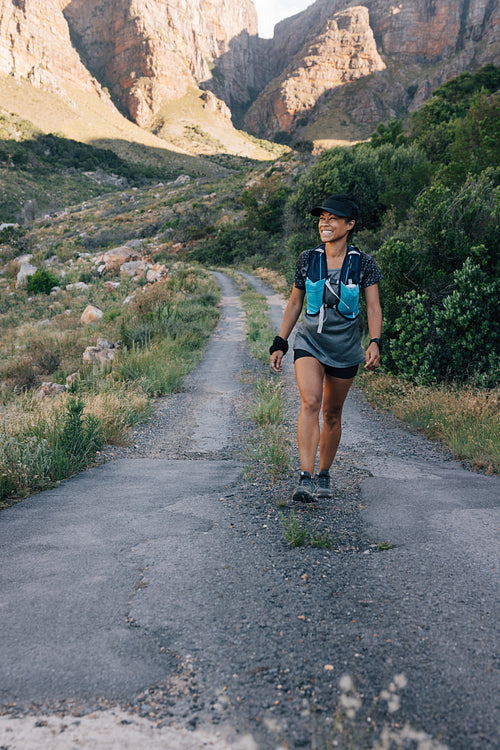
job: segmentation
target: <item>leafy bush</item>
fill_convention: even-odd
[[[389,349],[392,364],[397,374],[416,383],[423,384],[435,381],[466,383],[481,387],[495,387],[500,377],[500,330],[494,314],[500,292],[500,281],[497,277],[492,279],[468,257],[462,267],[453,274],[454,290],[444,298],[440,306],[433,304],[430,296],[424,293],[408,292],[400,299],[401,310],[393,325],[395,335],[390,341]]]
[[[500,167],[500,150],[498,146],[500,139],[500,92],[488,96],[483,92],[474,98],[470,108],[465,117],[454,122],[453,140],[450,146],[450,162],[443,171],[441,179],[451,186],[459,185],[465,181],[468,175],[478,175],[489,167]]]
[[[454,275],[455,290],[443,300],[443,306],[434,311],[434,324],[442,346],[442,353],[439,362],[442,368],[438,374],[441,379],[472,383],[479,386],[492,387],[497,384],[500,377],[500,328],[495,315],[500,295],[500,280],[497,276],[492,278],[468,257],[463,265]]]
[[[491,94],[500,88],[500,68],[488,64],[474,74],[466,72],[452,79],[436,89],[430,99],[422,105],[420,109],[413,114],[411,120],[410,135],[414,143],[424,150],[431,161],[443,164],[448,164],[453,154],[449,151],[454,139],[454,122],[466,117],[474,97],[481,91]]]
[[[247,211],[246,226],[272,234],[279,232],[282,228],[283,213],[286,199],[289,191],[283,186],[277,175],[273,175],[244,191],[239,199]]]
[[[300,180],[297,190],[287,203],[286,209],[287,229],[292,232],[299,230],[306,220],[310,224],[312,236],[317,237],[310,213],[311,207],[323,200],[330,194],[347,192],[356,195],[361,200],[361,215],[356,227],[358,231],[362,229],[374,230],[380,227],[383,216],[389,207],[396,209],[399,220],[403,219],[419,192],[430,183],[432,168],[425,154],[414,145],[396,147],[388,142],[375,149],[368,144],[351,147],[336,148],[323,153],[310,171]]]
[[[206,265],[222,266],[237,263],[252,263],[257,266],[265,261],[271,265],[275,243],[274,236],[261,230],[247,228],[244,221],[232,224],[224,224],[218,229],[217,234],[205,240],[190,252],[190,259],[197,260]]]
[[[33,275],[27,277],[27,290],[29,294],[50,294],[51,290],[60,283],[58,277],[45,269],[37,269]]]
[[[381,123],[377,126],[376,130],[372,135],[370,142],[371,147],[376,148],[385,144],[390,144],[394,146],[399,146],[404,144],[406,139],[405,140],[403,121],[400,119],[389,122],[387,126]]]
[[[437,182],[416,199],[414,215],[399,232],[400,236],[388,239],[377,254],[377,259],[384,274],[383,289],[386,309],[389,319],[393,319],[397,298],[412,290],[429,295],[433,304],[439,304],[454,288],[453,275],[469,257],[494,278],[500,271],[500,257],[498,251],[500,240],[500,203],[499,170],[485,170],[478,178],[470,178],[455,191]]]

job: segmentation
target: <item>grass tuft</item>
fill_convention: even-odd
[[[288,520],[281,511],[280,516],[282,522],[284,537],[291,548],[307,546],[329,549],[332,549],[332,538],[326,533],[319,533],[306,528],[300,528],[294,511],[292,509]]]
[[[362,375],[356,380],[372,405],[389,410],[397,417],[432,439],[441,441],[450,447],[456,458],[469,461],[476,467],[484,470],[488,473],[500,473],[500,388],[487,391],[439,386],[416,386],[386,374],[379,373],[375,375]]]

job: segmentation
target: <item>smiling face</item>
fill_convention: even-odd
[[[355,220],[337,216],[333,214],[323,210],[320,215],[318,225],[320,236],[323,243],[334,242],[346,238],[349,233],[353,228],[355,224]]]

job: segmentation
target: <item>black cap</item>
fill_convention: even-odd
[[[354,200],[347,196],[342,194],[329,196],[322,205],[313,207],[310,212],[314,216],[320,216],[322,211],[326,211],[336,216],[357,220],[359,213],[360,207]]]

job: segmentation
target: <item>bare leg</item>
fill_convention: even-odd
[[[341,422],[343,406],[349,390],[354,379],[343,379],[326,375],[325,379],[323,403],[323,424],[320,436],[320,450],[319,471],[329,470],[337,452],[341,436]]]
[[[307,471],[313,476],[316,455],[320,438],[319,416],[322,401],[324,374],[324,367],[313,357],[303,357],[295,361],[295,371],[301,399],[301,405],[297,428],[299,455],[302,470]]]

